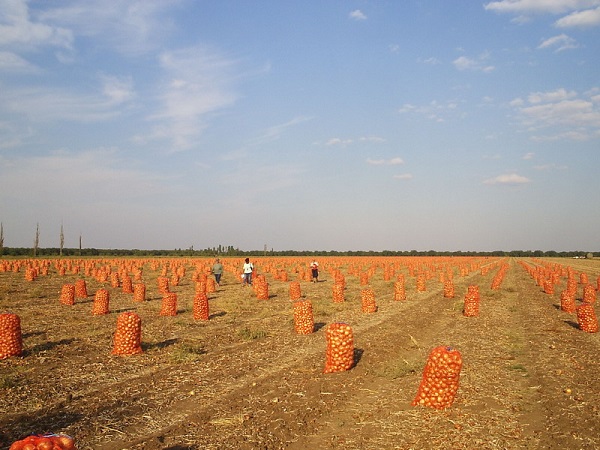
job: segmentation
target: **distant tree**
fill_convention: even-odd
[[[63,226],[61,222],[60,237],[60,247],[59,256],[63,257],[64,239],[64,235]]]
[[[36,232],[34,240],[33,253],[33,257],[36,257],[38,252],[39,246],[39,222],[36,226]]]
[[[2,256],[4,252],[4,240],[3,229],[3,225],[0,221],[0,256]]]

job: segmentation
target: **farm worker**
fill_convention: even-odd
[[[220,262],[220,258],[216,258],[215,262],[213,265],[211,270],[215,278],[215,280],[218,286],[220,286],[220,282],[223,272],[223,266]]]
[[[243,267],[243,286],[250,285],[252,285],[252,273],[254,268],[252,264],[249,259],[250,258],[246,258]]]
[[[313,283],[319,282],[318,281],[318,273],[319,275],[318,268],[318,264],[316,260],[313,260],[310,265],[312,273],[312,279]]]

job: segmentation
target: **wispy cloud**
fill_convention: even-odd
[[[355,139],[351,138],[344,139],[337,137],[332,138],[326,141],[325,146],[334,146],[345,147],[357,143],[383,143],[387,141],[384,138],[376,136],[364,136]]]
[[[437,122],[444,122],[447,118],[460,114],[459,109],[459,103],[456,101],[448,101],[444,103],[434,100],[427,104],[418,106],[408,103],[401,106],[398,110],[399,113],[404,114],[414,114],[422,116],[430,120],[433,120]]]
[[[515,109],[522,124],[532,135],[533,140],[541,141],[562,139],[579,140],[584,140],[598,137],[600,133],[600,103],[594,100],[593,94],[594,90],[581,96],[576,92],[562,88],[553,91],[541,92],[535,92],[528,95],[526,101],[520,98],[512,100],[510,104]]]
[[[579,27],[579,28],[600,26],[600,7],[596,8],[582,11],[577,11],[570,14],[556,21],[555,26],[559,28],[566,28]]]
[[[188,150],[206,127],[209,116],[234,104],[237,98],[233,85],[235,61],[226,57],[219,52],[200,46],[161,53],[159,58],[160,66],[164,74],[162,82],[158,88],[159,92],[157,100],[161,103],[161,108],[148,119],[158,123],[148,136],[136,136],[137,143],[151,140],[166,140],[171,142],[171,151]]]
[[[534,158],[535,154],[536,153],[530,152],[529,152],[524,155],[523,155],[522,159],[525,160],[532,160]]]
[[[39,68],[17,54],[12,52],[4,51],[0,51],[0,71],[24,73],[38,73],[42,71]]]
[[[555,52],[559,52],[565,50],[578,48],[579,46],[576,40],[564,34],[561,34],[556,36],[549,38],[543,41],[537,48],[542,49],[553,48]]]
[[[354,10],[349,13],[349,17],[354,20],[360,21],[368,19],[367,18],[367,17],[361,10],[357,9],[358,10]]]
[[[413,179],[413,175],[410,173],[405,173],[403,174],[397,174],[393,176],[394,179],[403,180],[408,180]]]
[[[520,185],[529,183],[531,180],[515,173],[505,174],[494,177],[483,181],[483,184],[492,185]]]
[[[453,64],[457,70],[463,71],[467,70],[478,71],[486,73],[492,72],[495,68],[494,66],[486,63],[489,58],[489,53],[485,53],[477,58],[470,58],[465,56],[461,56],[457,58],[453,61]]]
[[[394,157],[396,158],[386,159],[372,159],[370,158],[366,160],[367,164],[372,165],[384,165],[388,166],[393,165],[399,165],[404,164],[404,163],[403,159],[399,157]]]

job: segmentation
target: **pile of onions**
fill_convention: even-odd
[[[345,371],[351,369],[354,363],[354,353],[353,332],[351,327],[344,323],[336,323],[329,324],[325,332],[327,344],[326,355],[326,361],[324,373],[329,373]]]
[[[576,312],[577,307],[575,301],[575,292],[568,289],[566,289],[561,292],[560,299],[560,304],[561,310],[566,311],[564,312],[572,313]]]
[[[75,285],[71,284],[64,284],[62,287],[60,298],[60,303],[67,305],[74,305],[75,301]]]
[[[585,303],[594,304],[596,301],[596,291],[593,285],[592,284],[588,284],[584,286],[583,291],[583,297],[582,301]]]
[[[373,313],[377,311],[377,306],[373,290],[371,288],[361,289],[361,302],[362,312],[367,313]]]
[[[257,276],[255,282],[253,283],[256,294],[258,300],[269,300],[269,293],[268,284],[264,276]]]
[[[161,309],[159,315],[162,316],[177,316],[177,294],[170,292],[163,295],[162,300]]]
[[[587,303],[582,303],[577,309],[577,318],[579,326],[581,330],[590,333],[595,333],[599,331],[598,321],[595,313],[593,304]]]
[[[193,316],[194,320],[209,320],[209,308],[208,297],[206,292],[200,290],[195,293],[193,304]]]
[[[332,290],[333,300],[334,303],[343,303],[345,299],[344,296],[344,285],[335,283],[333,286]]]
[[[448,279],[444,281],[444,292],[443,297],[446,298],[454,298],[455,293],[454,284],[452,279]]]
[[[169,285],[169,280],[167,277],[163,276],[159,276],[157,279],[158,289],[160,294],[165,294],[170,292]]]
[[[141,345],[141,318],[135,312],[123,312],[117,318],[116,331],[114,337],[113,349],[112,354],[117,355],[126,356],[138,354],[143,352]]]
[[[467,317],[475,317],[479,315],[479,309],[480,299],[478,286],[468,286],[468,290],[465,296],[464,300],[464,304],[463,315]]]
[[[0,360],[13,356],[21,356],[23,346],[22,343],[22,335],[21,331],[20,318],[18,315],[11,313],[0,314]]]
[[[406,300],[405,281],[404,275],[400,273],[397,277],[397,279],[394,283],[394,300],[397,301],[401,301]]]
[[[133,283],[131,277],[126,274],[122,276],[122,292],[125,293],[132,293],[134,292]]]
[[[416,289],[418,292],[422,292],[426,291],[426,276],[424,273],[420,273],[417,275],[416,284]]]
[[[462,357],[459,351],[445,346],[438,346],[431,351],[424,369],[422,380],[415,398],[412,403],[413,406],[420,405],[439,409],[443,409],[451,406],[454,401],[459,385],[459,379],[462,366]]]
[[[206,283],[206,292],[209,293],[213,293],[217,291],[216,282],[214,278],[207,278]]]
[[[312,304],[310,300],[298,300],[293,303],[294,326],[296,334],[307,335],[313,333],[314,329],[314,321]]]
[[[47,435],[35,435],[29,436],[21,440],[15,442],[10,446],[9,450],[76,450],[76,447],[73,438],[67,435],[61,434],[51,434]]]
[[[141,283],[136,283],[133,287],[133,301],[136,302],[144,302],[146,298],[146,288],[145,284]]]
[[[86,281],[83,279],[77,279],[75,283],[75,297],[78,298],[86,298],[88,297]]]
[[[291,281],[289,285],[289,296],[290,300],[294,301],[300,299],[301,297],[301,290],[300,283],[297,281]]]
[[[102,288],[96,291],[93,304],[92,311],[92,315],[104,315],[109,313],[109,297],[110,299],[109,290]]]

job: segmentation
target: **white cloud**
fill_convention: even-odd
[[[593,7],[600,4],[599,0],[501,0],[491,2],[484,5],[485,9],[500,13],[523,14],[543,14],[547,13],[554,14],[559,14],[578,9]]]
[[[559,165],[552,163],[549,164],[537,165],[533,167],[534,169],[539,171],[556,170],[564,170],[568,169],[568,167],[563,165]]]
[[[335,137],[337,138],[332,138],[327,141],[326,144],[328,146],[339,146],[344,147],[352,143],[354,141],[351,139],[343,139],[339,138]]]
[[[102,92],[109,100],[112,104],[120,104],[132,99],[135,94],[133,88],[133,81],[131,77],[127,77],[119,78],[114,76],[104,75],[101,79],[103,86]]]
[[[6,51],[0,51],[0,71],[6,71],[26,73],[35,73],[40,71],[38,67],[32,64],[20,56],[14,53]]]
[[[176,7],[181,2],[176,0],[133,0],[125,2],[107,2],[103,0],[88,0],[79,2],[73,2],[64,7],[50,8],[38,14],[42,20],[67,26],[84,36],[92,36],[99,39],[125,54],[139,54],[155,49],[159,46],[165,36],[173,26],[168,14],[170,8]]]
[[[345,147],[355,143],[360,142],[383,143],[387,141],[383,138],[376,136],[368,136],[364,137],[359,137],[358,139],[354,139],[350,138],[346,139],[339,138],[337,137],[329,139],[324,145],[331,146],[338,146]]]
[[[23,48],[29,50],[44,46],[54,46],[71,49],[73,41],[73,35],[71,31],[67,29],[59,27],[55,27],[44,23],[31,20],[27,3],[25,0],[13,0],[11,1],[4,1],[0,10],[0,45]]]
[[[577,11],[570,14],[556,21],[555,25],[559,28],[584,27],[592,27],[600,25],[600,7],[594,9],[590,9],[582,11]]]
[[[525,154],[522,159],[526,160],[530,160],[534,158],[535,154],[536,153],[530,152],[529,152]]]
[[[490,57],[487,53],[485,53],[479,57],[475,59],[464,56],[460,56],[453,61],[453,63],[456,69],[462,71],[467,70],[480,71],[486,73],[492,72],[496,68],[492,65],[488,65],[484,62]]]
[[[600,134],[600,105],[593,100],[593,89],[583,96],[571,91],[562,88],[553,91],[545,92],[537,92],[529,94],[527,102],[522,100],[510,102],[515,109],[522,124],[532,135],[531,139],[537,141],[552,141],[561,139],[576,140],[588,140],[597,138]]]
[[[403,174],[397,174],[393,176],[394,179],[405,180],[409,180],[413,178],[413,175],[410,173],[405,173]]]
[[[483,184],[492,185],[519,185],[528,183],[532,181],[525,177],[519,175],[515,173],[500,175],[496,177],[488,179],[483,181]]]
[[[574,98],[578,94],[574,91],[566,91],[563,87],[554,91],[542,92],[535,92],[528,95],[527,99],[529,103],[534,104],[556,102]]]
[[[403,105],[398,110],[399,113],[404,114],[414,114],[422,116],[429,120],[432,120],[438,122],[444,122],[449,117],[457,115],[459,108],[459,104],[455,101],[449,101],[442,103],[435,100],[428,104],[420,106],[416,106],[408,103]]]
[[[404,164],[404,161],[399,157],[394,157],[396,158],[386,159],[379,159],[375,160],[370,158],[366,160],[367,164],[372,165],[399,165]]]
[[[167,140],[171,142],[171,151],[179,151],[189,149],[206,127],[209,116],[234,104],[237,96],[233,88],[233,76],[232,71],[236,62],[227,58],[216,51],[199,46],[191,48],[161,53],[159,60],[164,73],[163,83],[159,86],[158,100],[163,106],[149,118],[158,123],[149,136],[136,136],[136,142],[143,142],[150,140]]]
[[[545,40],[537,47],[538,49],[555,48],[554,52],[559,52],[568,49],[574,49],[579,47],[579,46],[576,40],[564,34],[562,34],[549,38]]]
[[[357,9],[349,13],[349,17],[354,20],[366,20],[367,18],[367,16],[361,11]]]

